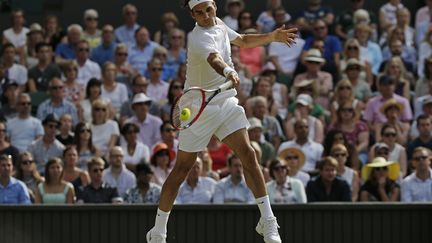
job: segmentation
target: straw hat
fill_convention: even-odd
[[[387,100],[381,107],[380,109],[381,113],[385,113],[386,110],[391,107],[395,107],[399,109],[400,113],[401,112],[404,110],[404,106],[396,100],[394,98],[390,98],[392,99]]]
[[[304,60],[306,61],[322,63],[325,63],[325,59],[322,56],[321,52],[317,49],[309,49],[306,53],[305,59]]]
[[[385,158],[381,157],[377,157],[373,159],[371,163],[366,164],[362,169],[362,177],[364,181],[368,180],[373,169],[373,168],[388,167],[388,178],[395,181],[399,176],[400,172],[400,164],[394,161],[387,161]]]
[[[297,156],[298,156],[299,165],[298,168],[291,168],[294,169],[300,169],[304,166],[305,162],[305,154],[300,149],[292,147],[290,147],[285,149],[284,149],[278,153],[278,157],[286,163],[286,158],[288,155],[289,154],[293,154]]]

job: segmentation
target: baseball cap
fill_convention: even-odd
[[[312,106],[313,100],[312,102],[312,97],[310,95],[306,94],[301,94],[297,96],[296,100],[296,104],[301,104],[305,106]]]
[[[263,129],[262,123],[260,119],[259,121],[259,119],[255,117],[252,117],[248,119],[250,125],[248,129],[249,130],[255,128],[259,128]]]

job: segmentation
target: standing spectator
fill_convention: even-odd
[[[0,155],[0,204],[31,204],[30,198],[28,190],[26,186],[23,182],[16,179],[12,176],[13,171],[13,167],[12,158],[7,155]]]
[[[59,130],[59,132],[56,138],[59,141],[65,146],[73,145],[74,141],[74,134],[72,131],[73,126],[72,123],[72,118],[70,114],[64,114],[64,115],[60,117],[59,124],[60,124],[58,128]]]
[[[306,191],[308,202],[320,202],[331,201],[333,202],[338,201],[351,202],[352,200],[351,191],[349,186],[345,179],[337,176],[338,162],[332,157],[325,157],[320,161],[318,162],[317,166],[319,170],[319,175],[311,180],[307,183]]]
[[[77,193],[78,188],[87,186],[90,182],[90,178],[89,175],[86,170],[81,170],[81,169],[77,167],[79,159],[79,157],[76,148],[72,146],[70,146],[65,149],[63,153],[64,167],[63,175],[62,176],[63,180],[64,180],[71,183],[74,187]]]
[[[149,147],[138,140],[137,135],[140,131],[139,127],[133,123],[125,123],[121,129],[121,133],[124,139],[122,139],[122,148],[124,152],[125,150],[124,160],[126,167],[133,172],[136,172],[136,165],[143,162],[148,163],[150,162],[150,152]]]
[[[400,189],[399,185],[395,181],[398,179],[400,171],[399,164],[393,161],[388,161],[382,157],[377,157],[372,160],[372,162],[365,165],[362,169],[362,177],[365,182],[360,189],[360,201],[381,201],[385,202],[392,201],[399,201],[400,193]]]
[[[243,0],[227,0],[225,4],[225,12],[228,14],[222,18],[223,22],[230,28],[236,31],[238,31],[238,18],[240,13],[244,8],[244,4]]]
[[[409,162],[413,158],[413,154],[417,147],[419,147],[432,148],[432,124],[431,117],[430,115],[422,114],[416,120],[416,125],[418,132],[418,137],[415,137],[412,141],[408,143],[407,150],[407,158]]]
[[[11,43],[14,47],[19,48],[22,52],[24,51],[23,47],[25,46],[27,39],[27,34],[30,30],[24,26],[25,22],[24,11],[20,9],[17,9],[11,12],[12,27],[7,29],[3,31],[3,44],[7,43]]]
[[[96,10],[92,9],[86,9],[84,13],[84,24],[83,39],[87,41],[89,45],[90,49],[92,49],[98,46],[101,42],[101,39],[102,31],[96,27],[98,27],[98,13]]]
[[[163,103],[167,98],[169,86],[168,82],[166,80],[162,80],[162,73],[163,69],[162,67],[162,63],[159,58],[154,58],[148,63],[149,79],[149,85],[147,89],[147,93],[146,94],[153,100],[157,103]]]
[[[43,29],[44,29],[44,40],[45,42],[50,44],[51,45],[53,50],[56,50],[56,48],[59,43],[63,43],[67,40],[65,40],[66,33],[61,27],[59,23],[58,17],[55,15],[49,14],[45,17]]]
[[[216,185],[213,196],[213,203],[217,204],[230,203],[245,203],[249,204],[254,203],[254,197],[251,190],[247,187],[245,179],[244,179],[242,162],[240,160],[236,155],[231,155],[228,159],[228,166],[230,174],[226,177],[220,180]]]
[[[44,131],[40,120],[32,116],[31,115],[31,100],[30,96],[26,93],[22,93],[18,96],[17,111],[18,113],[16,118],[10,119],[7,123],[7,132],[9,136],[10,141],[20,152],[24,152],[33,140],[40,138],[44,133]]]
[[[17,51],[13,44],[9,43],[7,43],[2,46],[0,56],[1,54],[1,61],[3,64],[4,74],[5,78],[9,79],[11,82],[15,82],[20,86],[23,91],[27,83],[28,70],[22,65],[15,63],[15,56],[17,53]]]
[[[126,193],[126,191],[134,187],[136,183],[136,179],[133,173],[126,168],[123,161],[124,155],[122,148],[118,146],[114,146],[116,147],[111,148],[109,152],[109,158],[108,156],[110,166],[103,171],[103,175],[102,180],[112,186],[117,188],[119,195],[122,196]]]
[[[151,41],[149,36],[149,32],[147,28],[141,25],[135,32],[135,40],[136,44],[129,46],[129,51],[128,60],[131,65],[142,75],[146,74],[148,64],[152,57],[154,49],[159,45],[155,42]]]
[[[93,135],[92,137],[92,141],[95,146],[100,149],[102,155],[104,156],[108,155],[108,152],[117,144],[120,133],[119,132],[119,127],[117,123],[113,120],[109,119],[108,112],[108,106],[106,102],[100,99],[97,99],[92,104],[92,119],[91,130]]]
[[[273,17],[273,11],[277,9],[278,8],[282,7],[282,1],[280,0],[267,0],[266,9],[266,10],[260,13],[256,22],[257,27],[259,28],[261,32],[266,33],[273,31],[275,26],[275,20]],[[287,13],[285,15],[285,20],[286,22],[290,20],[291,16]]]
[[[432,201],[432,171],[430,167],[431,162],[430,159],[431,152],[428,148],[419,146],[414,149],[413,154],[413,158],[412,162],[415,169],[415,171],[404,179],[401,185],[401,201],[404,202],[428,202],[428,203]]]
[[[149,110],[152,100],[148,96],[143,93],[139,93],[134,96],[132,103],[132,108],[136,114],[127,120],[126,119],[126,123],[134,123],[140,128],[139,139],[142,142],[150,148],[152,148],[156,143],[160,141],[160,125],[162,125],[162,121],[159,117],[149,114]]]
[[[47,115],[52,113],[59,117],[60,117],[64,114],[69,114],[72,116],[73,124],[77,124],[78,118],[76,107],[71,103],[64,98],[65,94],[64,93],[64,83],[61,79],[57,78],[53,78],[49,83],[48,90],[49,88],[49,95],[50,97],[39,105],[37,111],[37,116],[40,120],[44,120]]]
[[[359,176],[356,171],[346,165],[348,156],[349,156],[347,148],[342,144],[337,144],[332,147],[331,152],[331,156],[336,159],[338,163],[337,174],[339,176],[346,180],[351,189],[352,201],[355,202],[358,200],[359,189],[360,187],[360,180]]]
[[[81,26],[77,24],[72,24],[68,26],[67,31],[67,42],[65,43],[61,43],[57,45],[55,51],[56,55],[55,60],[56,58],[56,63],[61,64],[65,63],[64,62],[76,59],[76,48],[78,44],[81,40],[81,38],[83,30]]]
[[[61,157],[65,148],[65,146],[55,138],[56,134],[56,130],[59,125],[58,117],[54,114],[48,114],[42,122],[43,126],[44,132],[43,136],[35,140],[29,145],[27,150],[32,154],[35,160],[39,173],[44,173],[44,168],[46,164],[51,158],[56,157]]]
[[[306,162],[302,169],[302,170],[306,172],[315,173],[316,164],[319,159],[320,161],[323,151],[323,146],[319,143],[317,143],[308,138],[309,131],[309,127],[307,119],[300,119],[295,121],[294,126],[295,135],[295,139],[282,143],[278,150],[278,155],[282,151],[287,148],[298,148],[302,150],[306,157]]]
[[[305,190],[305,188],[300,180],[289,176],[290,167],[280,161],[280,160],[276,159],[271,161],[269,165],[270,175],[272,179],[271,181],[267,183],[267,190],[269,194],[270,202],[276,204],[302,203],[306,203],[307,201]]]
[[[102,67],[105,62],[110,61],[114,61],[114,56],[116,45],[114,41],[115,36],[114,35],[114,27],[108,24],[103,26],[102,31],[101,39],[101,43],[92,49],[90,56],[91,60],[97,63]]]
[[[90,127],[90,124],[81,122],[76,125],[74,133],[75,135],[74,140],[74,144],[78,153],[79,159],[77,165],[80,169],[84,170],[88,170],[88,162],[94,157],[99,157],[101,153],[99,149],[93,144],[92,139],[92,131]]]
[[[106,62],[103,66],[103,76],[101,90],[101,97],[110,101],[116,115],[119,111],[121,106],[128,98],[128,93],[126,85],[122,83],[116,82],[116,67],[114,63],[110,62]]]
[[[48,84],[50,80],[56,77],[59,78],[61,77],[61,71],[58,65],[52,62],[53,56],[53,52],[52,47],[50,44],[43,42],[37,44],[35,48],[38,61],[37,65],[30,69],[29,68],[28,75],[27,89],[29,92],[42,91],[48,91]]]
[[[164,48],[168,48],[170,40],[169,39],[169,34],[174,28],[178,28],[179,26],[179,21],[175,13],[171,12],[166,12],[162,14],[161,19],[161,24],[160,29],[155,32],[154,37],[154,41],[160,45],[166,47]]]
[[[7,136],[7,129],[6,122],[4,121],[0,121],[0,155],[4,154],[6,155],[10,155],[12,159],[13,164],[16,165],[18,161],[19,157],[18,159],[19,152],[18,149],[9,142],[9,140]]]
[[[151,182],[153,176],[153,172],[147,163],[143,163],[137,164],[135,173],[136,177],[137,183],[135,187],[127,191],[124,197],[125,202],[135,204],[137,203],[142,204],[155,204],[159,202],[160,197],[161,187]]]
[[[280,151],[278,154],[279,159],[275,159],[277,160],[281,160],[282,163],[287,166],[287,170],[288,174],[287,174],[290,178],[297,179],[301,181],[305,188],[307,184],[310,179],[310,175],[307,173],[301,170],[303,167],[305,163],[305,154],[298,148],[290,147],[292,148],[286,148]]]
[[[262,166],[266,167],[269,161],[273,160],[276,156],[276,152],[274,146],[270,143],[264,139],[262,139],[263,135],[263,128],[261,120],[255,117],[250,117],[248,120],[250,125],[248,129],[248,133],[250,140],[250,141],[254,141],[258,143],[261,149],[262,153],[262,155],[260,159],[261,163]]]
[[[85,95],[85,91],[84,89],[86,85],[78,83],[77,77],[78,71],[78,66],[76,62],[72,61],[63,65],[63,74],[65,79],[64,81],[65,89],[64,93],[65,97],[65,99],[74,104],[78,104],[83,100],[84,100]]]
[[[102,158],[98,157],[93,157],[88,164],[88,171],[91,180],[90,184],[83,188],[78,188],[77,197],[77,203],[118,203],[123,201],[119,196],[118,192],[116,188],[103,181],[103,173],[105,164]]]
[[[85,87],[91,78],[94,78],[101,79],[101,70],[98,64],[90,60],[89,57],[90,49],[89,44],[86,40],[82,40],[80,41],[79,41],[75,49],[76,55],[76,60],[78,67],[78,74],[77,79],[78,83],[84,86]]]
[[[175,202],[178,204],[208,204],[212,202],[212,198],[215,192],[216,182],[212,178],[200,176],[202,168],[202,162],[200,158],[197,158],[195,165],[191,169],[185,180],[181,185],[179,189],[177,197]]]
[[[153,148],[152,156],[151,157],[150,162],[150,166],[154,174],[153,182],[161,186],[163,185],[166,179],[170,173],[172,169],[170,164],[171,162],[174,158],[174,154],[170,152],[170,151],[167,145],[163,143],[157,143]]]
[[[114,33],[116,38],[117,42],[121,43],[125,43],[126,45],[130,47],[134,45],[135,41],[134,36],[136,31],[140,26],[136,23],[138,12],[137,8],[133,5],[128,3],[128,4],[124,5],[122,9],[123,18],[124,20],[124,24],[116,28]]]
[[[37,170],[33,156],[28,152],[24,152],[19,155],[19,159],[16,164],[17,164],[16,169],[14,176],[17,179],[24,182],[29,192],[30,198],[33,203],[35,199],[35,194],[38,189],[39,184],[45,181],[45,178],[41,176]]]
[[[74,188],[72,184],[63,180],[63,162],[57,157],[53,157],[46,163],[45,168],[45,182],[39,184],[35,196],[35,204],[72,204],[75,199],[75,193]]]

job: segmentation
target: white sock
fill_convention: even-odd
[[[166,235],[167,233],[167,224],[170,212],[165,212],[161,210],[158,208],[156,217],[155,221],[155,225],[153,229],[154,232],[159,233],[163,235]]]
[[[262,218],[267,219],[273,217],[274,217],[270,204],[269,197],[267,194],[266,196],[259,198],[255,199],[260,211],[261,215]]]

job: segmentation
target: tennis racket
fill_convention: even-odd
[[[233,87],[233,81],[228,81],[221,85],[217,89],[207,90],[203,89],[199,87],[191,87],[186,90],[183,94],[176,99],[172,107],[171,112],[171,122],[174,128],[178,130],[183,130],[189,128],[192,124],[196,122],[209,102],[218,94],[224,91]]]

